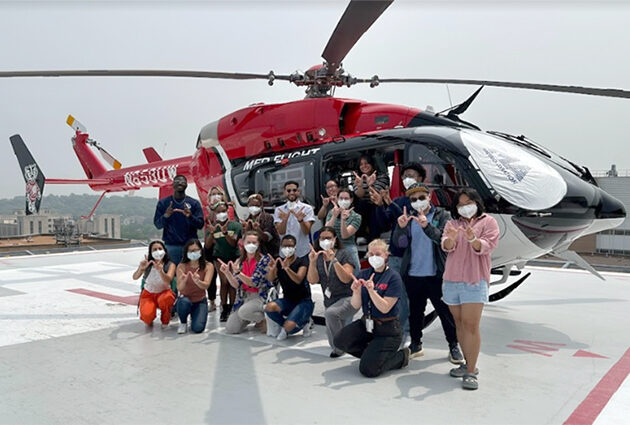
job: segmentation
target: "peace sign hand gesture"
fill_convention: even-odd
[[[423,229],[427,227],[428,223],[428,221],[425,215],[421,212],[420,212],[418,217],[414,217],[415,220]]]
[[[372,274],[367,281],[364,282],[364,285],[368,291],[370,291],[374,290],[374,285],[375,287],[373,280],[375,274],[373,272]]]
[[[354,207],[351,208],[346,210],[342,210],[341,213],[341,217],[343,221],[347,220],[350,216],[354,208]]]
[[[370,197],[370,201],[375,205],[380,206],[383,204],[383,198],[382,194],[377,191],[373,186],[369,186]]]
[[[402,215],[398,217],[397,222],[400,228],[405,228],[409,222],[413,217],[408,215],[406,207],[407,206],[403,207],[403,213]]]
[[[363,279],[356,279],[353,275],[353,282],[351,285],[351,289],[353,292],[360,291],[363,285]]]
[[[321,251],[319,252],[315,251],[313,246],[314,245],[310,244],[310,251],[308,255],[310,262],[313,262],[317,260],[317,258],[321,252]]]
[[[451,241],[456,241],[458,233],[459,233],[460,229],[454,225],[453,225],[449,223],[446,227],[444,231],[444,233],[448,239],[453,240]]]
[[[220,269],[221,273],[226,274],[228,273],[230,269],[230,265],[225,263],[220,259],[218,259],[219,265],[219,271]]]

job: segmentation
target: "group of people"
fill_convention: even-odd
[[[408,163],[401,168],[405,195],[392,200],[389,195],[389,176],[376,168],[370,158],[362,158],[351,187],[343,187],[334,179],[326,180],[320,206],[317,211],[302,199],[298,181],[284,182],[285,203],[276,207],[272,214],[265,211],[263,198],[259,193],[248,196],[246,217],[238,217],[221,187],[212,187],[208,193],[208,207],[205,215],[199,202],[185,195],[186,179],[177,175],[173,182],[174,194],[159,201],[155,213],[155,225],[163,231],[163,241],[153,241],[133,277],[142,279],[142,290],[139,302],[140,319],[150,326],[161,309],[161,326],[168,326],[172,312],[176,312],[180,322],[177,333],[203,332],[209,311],[220,309],[220,319],[227,333],[241,333],[250,324],[281,341],[301,331],[306,338],[312,333],[314,304],[310,285],[321,285],[326,329],[332,359],[347,353],[360,358],[360,373],[373,378],[386,371],[406,367],[411,358],[423,355],[422,338],[427,300],[431,301],[440,320],[449,348],[449,360],[458,366],[450,370],[450,376],[461,378],[464,389],[478,389],[477,361],[481,342],[479,326],[484,304],[488,302],[488,287],[491,265],[490,254],[498,243],[499,231],[496,220],[484,212],[484,204],[475,189],[461,189],[454,198],[450,211],[433,205],[432,190],[423,183],[427,173],[420,163]],[[367,268],[361,269],[357,236],[367,239]],[[205,226],[204,244],[197,238],[197,232]],[[215,304],[218,277],[220,290],[220,307]],[[379,237],[391,230],[389,243]],[[411,345],[403,343],[408,333]]]

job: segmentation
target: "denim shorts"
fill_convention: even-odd
[[[474,284],[463,282],[456,282],[444,280],[442,286],[442,299],[446,305],[458,305],[470,303],[483,303],[485,304],[489,302],[489,293],[488,284],[485,279],[481,279],[478,283]]]
[[[312,315],[314,308],[314,302],[309,298],[303,300],[298,303],[292,302],[284,298],[281,298],[274,301],[281,309],[280,315],[286,319],[295,322],[297,325],[296,329],[302,329],[308,322]],[[275,319],[280,319],[274,314],[267,313],[268,316],[277,323],[282,326],[284,322],[280,323]]]

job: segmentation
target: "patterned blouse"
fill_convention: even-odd
[[[253,292],[252,289],[257,289],[258,295],[263,299],[263,303],[266,303],[269,290],[273,287],[273,283],[267,279],[267,271],[270,260],[268,256],[264,255],[257,262],[251,278],[251,285],[247,285],[237,277],[239,283],[239,287],[237,290],[237,294],[233,309],[235,312],[243,303],[245,298],[246,292]],[[245,271],[245,264],[243,264],[243,273],[247,274]]]

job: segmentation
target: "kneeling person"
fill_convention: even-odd
[[[304,328],[304,336],[310,336],[311,316],[314,308],[314,304],[311,298],[310,286],[306,279],[308,264],[308,257],[297,257],[295,253],[296,239],[291,235],[285,235],[282,240],[280,252],[282,257],[271,261],[268,273],[268,281],[281,284],[284,297],[268,303],[265,308],[267,316],[268,329],[267,334],[281,340],[286,339],[288,335],[295,334]]]
[[[334,340],[334,345],[360,359],[360,373],[367,377],[376,377],[388,370],[404,368],[409,363],[409,348],[399,349],[402,338],[401,327],[398,317],[398,302],[402,289],[402,281],[400,275],[385,265],[389,254],[387,245],[383,240],[377,239],[368,244],[368,259],[370,267],[360,272],[351,287],[352,291],[351,303],[354,308],[362,307],[363,317],[347,326],[337,333]]]

